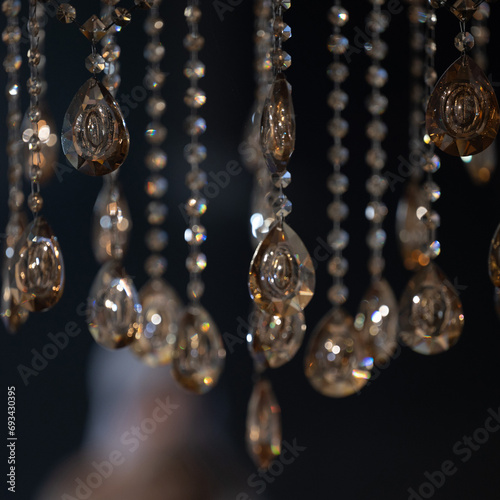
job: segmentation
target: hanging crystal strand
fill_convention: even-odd
[[[327,127],[333,138],[333,144],[328,153],[328,157],[333,167],[333,173],[328,180],[328,186],[333,195],[333,201],[328,208],[328,214],[333,222],[333,228],[328,237],[328,242],[332,249],[333,255],[328,265],[328,272],[332,275],[333,284],[328,293],[328,297],[333,307],[322,319],[313,332],[308,345],[305,360],[305,374],[312,386],[323,395],[331,397],[345,397],[358,391],[366,384],[370,371],[361,368],[361,360],[352,317],[342,307],[348,296],[348,291],[343,281],[349,265],[342,254],[348,243],[348,233],[341,227],[341,223],[347,216],[348,208],[342,200],[342,195],[347,191],[349,183],[348,178],[342,171],[348,160],[349,152],[342,143],[342,139],[347,134],[348,124],[342,117],[342,112],[347,106],[348,96],[342,86],[349,74],[348,68],[341,60],[341,55],[345,53],[349,47],[349,41],[341,31],[349,19],[349,14],[342,6],[340,0],[335,0],[328,14],[333,30],[328,40],[328,49],[333,55],[333,61],[327,72],[333,82],[333,89],[328,98],[328,104],[333,110],[334,115]]]
[[[373,7],[367,19],[367,25],[373,35],[370,43],[365,45],[365,50],[371,61],[367,74],[367,80],[372,88],[367,101],[367,108],[372,117],[366,128],[366,133],[371,142],[366,158],[367,163],[371,170],[371,175],[368,180],[366,186],[370,199],[365,211],[365,215],[370,224],[367,237],[367,243],[371,253],[368,264],[368,269],[371,276],[371,283],[362,300],[355,321],[365,358],[363,363],[367,368],[372,364],[382,364],[387,362],[395,351],[396,346],[398,311],[395,297],[390,285],[383,277],[385,262],[383,256],[386,234],[383,228],[383,222],[389,211],[382,200],[388,184],[381,172],[385,165],[387,157],[382,145],[387,133],[387,127],[381,118],[385,112],[388,104],[388,99],[380,90],[387,81],[387,71],[380,65],[387,52],[387,46],[380,36],[388,27],[389,19],[382,10],[383,1],[378,0],[372,1]]]
[[[488,21],[490,14],[490,5],[485,2],[479,6],[472,19],[471,33],[474,37],[475,42],[473,54],[475,61],[484,73],[486,73],[489,63],[486,49],[489,42],[490,35],[490,31],[488,27]],[[496,144],[494,141],[489,147],[482,152],[472,156],[461,157],[471,178],[476,184],[483,185],[488,183],[497,166],[497,149]]]
[[[409,64],[410,76],[410,94],[409,162],[411,166],[410,177],[406,184],[403,196],[399,199],[396,215],[396,230],[400,251],[404,266],[409,270],[413,271],[420,268],[421,250],[427,240],[427,228],[416,216],[416,209],[425,202],[425,195],[421,187],[422,170],[420,164],[424,145],[422,141],[422,124],[425,120],[424,110],[421,108],[425,93],[424,80],[424,53],[425,35],[424,30],[425,22],[430,22],[426,14],[426,0],[409,0],[410,5],[408,11],[410,26],[410,60]],[[433,74],[425,75],[425,79],[430,79],[435,84],[436,74],[432,67]]]
[[[197,31],[202,14],[198,0],[189,0],[184,12],[189,31],[184,40],[184,46],[191,55],[184,72],[191,83],[183,100],[190,109],[190,114],[186,122],[186,128],[191,141],[184,149],[185,157],[191,168],[186,178],[186,183],[191,192],[186,204],[186,210],[189,217],[189,225],[184,235],[190,249],[186,262],[186,267],[189,273],[187,292],[189,304],[183,312],[179,322],[178,334],[175,342],[172,363],[172,373],[177,382],[187,390],[200,394],[205,393],[216,385],[224,367],[225,353],[222,338],[217,327],[208,312],[201,306],[200,301],[204,291],[204,284],[200,277],[207,264],[206,255],[200,251],[200,246],[206,239],[206,231],[199,218],[206,212],[207,203],[200,190],[206,185],[207,179],[206,173],[199,166],[206,158],[206,147],[198,142],[198,137],[206,130],[206,121],[198,115],[198,111],[206,102],[206,95],[198,86],[198,79],[204,75],[204,66],[199,60],[198,55],[204,44],[204,37]]]
[[[87,316],[89,331],[99,345],[111,349],[124,348],[142,335],[142,309],[134,283],[121,265],[128,243],[131,226],[131,221],[126,202],[117,184],[118,171],[114,171],[105,180],[94,207],[93,249],[97,260],[104,263],[95,278],[89,294]],[[97,54],[96,39],[92,45],[92,54],[87,59],[87,68],[96,79],[96,74],[104,70],[107,74],[104,81],[110,96],[115,97],[120,81],[118,58],[120,51],[115,42],[115,34],[120,26],[112,22],[117,12],[104,0],[101,13],[103,21],[110,26],[102,40],[102,55]]]
[[[143,334],[132,345],[133,352],[138,355],[143,362],[151,366],[156,366],[171,363],[177,331],[181,302],[173,288],[163,278],[168,263],[161,253],[167,245],[168,239],[166,231],[162,227],[168,213],[168,206],[163,202],[168,183],[163,171],[164,166],[150,160],[157,157],[166,158],[166,153],[161,147],[166,134],[166,130],[160,120],[166,109],[166,103],[161,94],[161,86],[157,85],[152,88],[146,106],[150,121],[146,128],[145,136],[149,147],[144,161],[149,172],[145,188],[150,200],[147,206],[145,216],[150,227],[146,237],[146,244],[151,253],[145,262],[145,269],[149,279],[139,292],[144,320]],[[160,63],[164,54],[164,49],[160,39],[160,34],[165,24],[158,11],[162,0],[155,0],[144,25],[145,32],[149,37],[144,53],[147,65],[147,73],[161,73]],[[190,125],[196,127],[195,123]]]
[[[22,235],[26,225],[26,217],[23,211],[24,198],[23,189],[23,168],[20,151],[20,125],[22,115],[20,105],[20,69],[22,61],[20,51],[21,31],[19,20],[20,2],[10,0],[3,3],[3,11],[7,19],[7,24],[2,34],[2,38],[6,45],[7,51],[4,61],[3,67],[7,73],[6,94],[8,105],[6,121],[7,129],[8,186],[8,204],[9,214],[5,234],[6,239],[3,245],[1,303],[0,313],[6,329],[11,333],[16,333],[28,318],[28,311],[19,305],[20,296],[15,284],[11,279],[12,275],[9,270],[13,265],[14,248]]]
[[[423,267],[409,282],[401,298],[399,321],[400,336],[405,343],[415,351],[422,354],[436,354],[447,350],[457,342],[463,328],[464,320],[462,305],[457,292],[433,260],[440,254],[440,244],[436,237],[436,230],[440,223],[439,216],[433,208],[433,203],[439,199],[441,194],[439,186],[433,181],[433,175],[440,167],[440,159],[435,153],[435,146],[428,136],[424,136],[424,142],[428,145],[423,151],[422,165],[427,178],[422,187],[426,196],[425,203],[417,207],[416,216],[427,226],[428,236],[426,244],[422,250],[420,262]],[[426,59],[425,78],[427,99],[431,95],[434,78],[428,78],[434,75],[434,57],[436,50],[435,35],[436,15],[432,7],[427,10],[426,21],[426,40],[425,45]],[[424,100],[424,109],[427,104]]]

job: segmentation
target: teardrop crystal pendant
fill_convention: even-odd
[[[280,455],[281,451],[282,430],[281,427],[281,412],[270,383],[265,379],[260,379],[255,385],[250,399],[247,413],[246,430],[246,438],[247,448],[250,455],[259,469],[267,469],[275,458]]]
[[[399,326],[401,338],[405,343],[416,352],[423,354],[436,354],[447,350],[457,342],[462,331],[464,323],[464,316],[462,310],[462,305],[457,293],[453,286],[447,279],[444,274],[433,262],[419,271],[409,282],[401,298],[400,307]]]
[[[143,316],[143,331],[132,344],[132,351],[139,356],[143,362],[153,367],[170,363],[172,359],[177,336],[179,315],[181,308],[181,303],[175,291],[162,278],[155,278],[148,281],[141,289],[139,295]]]
[[[295,147],[295,119],[292,99],[291,94],[291,86],[287,81],[283,73],[279,73],[271,85],[270,93],[265,102],[261,122],[261,143],[264,156],[269,169],[272,173],[279,172],[284,172],[287,168],[288,163]]]
[[[491,242],[489,253],[489,275],[491,280],[495,287],[500,287],[500,224],[496,230]]]
[[[217,327],[207,311],[201,305],[191,305],[186,308],[180,320],[172,364],[172,373],[177,382],[186,389],[198,394],[206,393],[215,386],[223,370],[226,353],[223,344],[222,338]]]
[[[88,301],[87,318],[89,330],[97,343],[102,346],[111,349],[123,348],[133,342],[135,338],[142,334],[142,310],[138,295],[134,285],[119,262],[113,260],[106,263],[102,266],[95,278],[91,288]]]
[[[272,315],[287,316],[302,312],[313,297],[315,285],[315,273],[312,261],[303,243],[298,236],[286,223],[278,221],[271,229],[266,238],[260,243],[255,252],[250,266],[249,277],[249,287],[250,295],[258,307]]]
[[[429,99],[426,116],[426,124],[427,132],[431,139],[442,151],[455,156],[467,156],[476,154],[487,148],[494,140],[497,134],[500,123],[498,102],[493,88],[481,69],[470,57],[465,54],[457,59],[447,70],[436,85]]]
[[[262,359],[263,364],[273,368],[277,368],[283,365],[292,359],[301,347],[306,329],[305,319],[303,313],[298,313],[294,315],[283,317],[272,315],[256,308],[253,315],[254,321],[249,341],[252,343],[250,347],[253,355],[260,362]]]
[[[22,306],[29,311],[46,311],[55,305],[63,295],[65,277],[63,257],[58,241],[44,217],[39,214],[27,228],[17,244],[14,252],[12,269],[14,274],[11,278],[20,293],[19,301]]]
[[[124,161],[128,154],[130,139],[122,113],[118,104],[104,86],[92,76],[79,90],[73,99],[64,117],[61,142],[63,151],[71,165],[79,171],[90,176],[101,176],[116,170]]]
[[[127,202],[120,188],[111,181],[110,177],[106,177],[102,188],[96,200],[93,211],[92,238],[92,247],[95,258],[99,263],[103,263],[112,258],[112,241],[115,236],[117,245],[125,254],[128,247],[130,233],[132,228],[132,220]],[[117,217],[116,233],[113,235],[112,218]]]
[[[423,190],[417,182],[410,182],[406,187],[405,193],[398,203],[396,218],[396,230],[399,242],[401,255],[405,267],[410,270],[415,270],[428,263],[428,258],[422,251],[428,241],[428,231],[425,225],[417,216],[417,209],[422,206],[427,206],[427,199]]]
[[[349,396],[361,390],[370,377],[370,371],[373,365],[373,360],[363,355],[360,344],[357,340],[352,318],[342,309],[334,308],[323,318],[312,334],[305,359],[305,374],[312,386],[323,395],[336,398]]]
[[[375,364],[384,364],[390,359],[396,349],[397,341],[398,309],[395,296],[388,282],[384,278],[373,282],[364,296],[355,319],[355,327],[359,333],[359,338],[367,355],[372,358]]]
[[[485,0],[440,0],[440,3],[448,8],[460,21],[465,22],[470,20],[476,11],[479,6]]]

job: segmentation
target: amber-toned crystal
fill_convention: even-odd
[[[254,311],[254,321],[251,334],[252,339],[251,344],[251,349],[253,353],[258,360],[262,358],[265,364],[272,368],[280,367],[293,358],[301,346],[306,331],[305,316],[301,313],[283,317],[273,315],[258,309]]]
[[[255,251],[250,267],[249,276],[249,292],[256,305],[269,314],[283,316],[293,315],[304,310],[307,305],[313,297],[315,285],[315,272],[311,258],[303,243],[295,232],[285,223],[277,222],[271,229],[268,235],[259,245]]]
[[[409,282],[401,298],[400,306],[399,327],[402,340],[415,351],[422,354],[436,354],[447,350],[457,342],[462,331],[464,323],[464,318],[461,302],[455,289],[442,272],[434,263],[430,264],[419,271]]]
[[[479,6],[484,0],[442,0],[441,5],[445,6],[461,21],[469,21],[472,17],[476,11]]]
[[[180,320],[172,364],[172,374],[179,384],[186,389],[195,393],[202,394],[207,392],[216,385],[224,366],[225,354],[222,338],[217,327],[207,311],[201,305],[190,305],[185,310]]]
[[[0,314],[5,328],[11,333],[17,333],[20,327],[25,323],[28,318],[29,314],[28,310],[21,306],[21,294],[15,285],[15,280],[13,280],[13,272],[9,271],[13,264],[12,259],[6,258],[4,259],[2,270],[1,305]]]
[[[130,143],[129,134],[120,107],[105,87],[94,78],[90,78],[79,90],[73,99],[64,117],[61,142],[63,151],[71,165],[81,172],[91,176],[99,176],[107,174],[117,169],[127,157]]]
[[[282,434],[281,423],[281,411],[269,381],[265,379],[260,379],[255,385],[248,406],[246,426],[246,440],[248,451],[257,466],[261,469],[267,469],[275,458],[280,455]]]
[[[477,64],[468,56],[463,53],[447,70],[438,82],[429,99],[426,116],[426,129],[431,139],[442,151],[455,156],[467,156],[476,154],[487,148],[494,140],[497,134],[500,123],[500,117],[498,103],[495,93],[489,81]]]
[[[496,287],[500,287],[500,224],[496,230],[491,242],[489,253],[489,275],[492,282]]]
[[[120,188],[107,177],[104,184],[96,200],[93,211],[92,240],[92,247],[95,258],[99,263],[103,263],[111,259],[113,249],[112,244],[113,242],[120,247],[122,254],[126,252],[132,227],[132,221],[129,208],[126,200]],[[116,217],[116,230],[114,234],[112,226],[113,217]]]
[[[288,163],[295,147],[295,119],[291,91],[291,86],[287,81],[283,73],[279,73],[271,86],[270,93],[265,102],[261,120],[261,144],[266,162],[271,172],[284,172],[287,168]]]
[[[339,308],[334,308],[324,317],[313,332],[309,343],[305,361],[305,373],[312,386],[323,395],[331,397],[344,397],[358,392],[367,382],[370,377],[370,370],[373,365],[373,359],[364,356],[361,346],[357,340],[352,318],[343,310]]]
[[[141,289],[139,295],[143,316],[143,331],[132,344],[132,350],[147,364],[151,366],[157,366],[170,363],[172,359],[177,335],[179,315],[181,310],[181,303],[175,291],[162,278],[155,278],[148,281]]]
[[[142,314],[138,294],[132,281],[120,264],[114,260],[108,262],[102,266],[95,278],[91,288],[88,301],[87,318],[89,330],[97,343],[106,348],[115,349],[127,346],[142,334]]]
[[[94,43],[99,41],[105,36],[106,32],[106,26],[96,15],[92,15],[80,28],[80,30],[84,36]]]
[[[65,278],[63,258],[58,241],[47,222],[42,216],[38,216],[27,228],[17,244],[14,252],[12,269],[14,274],[11,278],[20,293],[19,302],[26,309],[30,311],[46,311],[55,305],[60,299],[63,293]]]
[[[394,294],[388,282],[384,279],[378,279],[373,282],[364,296],[355,319],[355,327],[359,332],[359,338],[367,355],[372,358],[375,364],[382,364],[387,362],[395,351],[397,344],[398,309]]]

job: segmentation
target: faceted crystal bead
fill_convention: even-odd
[[[187,162],[191,164],[198,164],[202,162],[206,159],[207,155],[207,151],[205,146],[198,143],[190,144],[185,146],[184,151],[184,156]]]
[[[11,283],[14,283],[20,293],[19,302],[24,308],[30,311],[46,311],[55,305],[60,299],[63,293],[65,279],[64,264],[60,247],[57,239],[43,216],[37,216],[33,222],[28,226],[16,245],[12,259],[12,276]]]
[[[373,175],[366,181],[366,188],[368,192],[374,196],[380,197],[384,194],[388,186],[388,182],[386,178],[379,175]]]
[[[162,150],[158,148],[153,148],[155,149],[150,150],[146,157],[146,166],[152,171],[161,171],[166,167],[167,163],[167,157],[166,153]]]
[[[328,151],[328,158],[333,165],[338,165],[342,166],[346,164],[349,158],[349,150],[341,145],[335,145],[330,147]]]
[[[151,367],[168,364],[172,361],[178,329],[179,313],[181,309],[181,302],[174,290],[162,278],[155,278],[148,281],[140,290],[139,297],[142,306],[143,322],[143,329],[141,334],[136,335],[136,339],[132,344],[132,350],[140,359]]]
[[[282,437],[281,420],[281,411],[269,381],[265,379],[259,379],[252,392],[247,412],[246,429],[246,441],[248,452],[259,469],[264,470],[268,469],[271,464],[281,453],[281,441]]]
[[[328,205],[327,209],[327,213],[329,218],[334,221],[341,221],[345,220],[349,213],[349,210],[347,205],[341,201],[334,201]]]
[[[151,63],[156,63],[160,62],[163,58],[165,54],[165,47],[159,43],[150,43],[145,46],[144,52],[144,56],[147,61]]]
[[[207,236],[205,227],[200,224],[196,224],[185,230],[184,237],[185,241],[190,245],[199,245],[206,241]]]
[[[2,33],[2,40],[5,44],[9,45],[14,44],[19,42],[21,38],[21,30],[19,26],[10,26],[8,25],[4,30]]]
[[[338,6],[331,7],[329,12],[328,17],[333,26],[342,27],[347,23],[349,19],[349,15],[347,10],[342,7]]]
[[[168,131],[166,127],[161,124],[161,123],[153,121],[148,124],[146,128],[145,134],[145,138],[147,142],[154,145],[158,145],[164,142],[167,136]]]
[[[123,7],[116,7],[111,14],[112,21],[119,27],[123,27],[127,25],[131,22],[132,16],[129,10]]]
[[[103,47],[101,54],[105,61],[105,62],[109,63],[115,61],[119,58],[121,51],[120,47],[119,47],[116,43],[112,42],[107,44]]]
[[[492,282],[496,287],[500,287],[500,226],[498,226],[492,239],[489,252],[489,275]]]
[[[195,78],[203,78],[205,75],[205,65],[201,61],[197,60],[191,60],[186,63],[184,70],[184,74],[188,79]]]
[[[328,235],[327,239],[328,243],[333,250],[344,250],[347,246],[349,242],[349,235],[345,230],[341,229],[333,229]]]
[[[485,0],[440,0],[439,6],[443,5],[447,7],[460,21],[469,21],[477,10],[477,7]]]
[[[347,301],[349,294],[347,287],[343,283],[339,283],[332,286],[328,291],[327,295],[328,299],[332,304],[343,305]]]
[[[201,216],[206,212],[207,208],[207,200],[200,195],[195,195],[188,199],[186,206],[186,211],[189,216]]]
[[[249,274],[249,287],[250,295],[258,307],[270,314],[284,316],[288,316],[303,311],[313,296],[315,284],[315,273],[312,261],[304,245],[298,236],[286,223],[280,224],[276,222],[265,239],[260,243],[255,252],[251,264]]]
[[[133,282],[119,263],[113,260],[102,266],[95,278],[89,294],[87,314],[87,319],[89,330],[97,343],[102,346],[111,349],[115,349],[127,346],[143,333],[143,323],[142,310],[138,295]]]
[[[251,349],[252,353],[257,360],[263,359],[264,364],[272,368],[277,368],[283,365],[292,359],[300,348],[306,331],[306,327],[304,315],[300,313],[289,316],[283,317],[273,315],[261,310],[256,309],[253,314],[253,318],[251,332]]]
[[[188,33],[184,39],[184,46],[187,50],[191,52],[195,52],[199,51],[203,48],[205,41],[204,37],[196,33]]]
[[[388,104],[388,100],[386,96],[379,94],[372,93],[368,99],[367,103],[367,107],[370,113],[374,115],[382,115],[386,111]]]
[[[360,345],[357,341],[352,319],[343,309],[333,308],[321,321],[312,333],[307,350],[305,360],[305,374],[312,386],[323,395],[330,397],[344,397],[358,392],[367,382],[370,376],[369,370],[372,364],[372,359],[363,359]]]
[[[434,86],[435,83],[437,79],[437,73],[434,68],[426,68],[424,76],[424,80],[426,84],[430,87]]]
[[[334,34],[329,37],[328,44],[328,50],[334,54],[340,55],[345,53],[349,47],[349,42],[347,38],[340,34]]]
[[[455,344],[458,340],[464,325],[464,316],[462,312],[462,305],[457,293],[453,286],[447,279],[442,272],[434,263],[430,264],[419,271],[409,282],[401,298],[399,322],[400,334],[403,341],[415,351],[424,354],[436,354],[447,350]]]
[[[272,172],[282,172],[286,169],[291,156],[295,147],[295,119],[291,93],[291,87],[282,73],[279,73],[276,77],[269,94],[265,102],[261,123],[261,143],[265,159],[269,169]]]
[[[149,115],[154,118],[159,118],[166,110],[166,104],[165,100],[158,96],[153,96],[149,98],[146,104],[146,110]]]
[[[334,62],[328,66],[327,73],[331,80],[335,82],[342,83],[346,80],[349,75],[349,69],[344,63]]]
[[[277,16],[274,21],[273,30],[274,28],[274,33],[275,37],[280,38],[282,42],[289,40],[291,37],[291,28],[283,20],[280,16]]]
[[[202,13],[199,7],[197,6],[189,6],[185,8],[184,13],[185,18],[186,16],[186,21],[189,23],[199,23],[201,19],[202,15]]]
[[[387,82],[388,78],[388,74],[386,70],[376,65],[373,65],[368,68],[368,70],[366,78],[368,83],[372,86],[376,88],[380,88],[384,86]]]
[[[191,273],[197,274],[201,272],[206,269],[207,263],[207,259],[205,254],[200,252],[193,252],[187,257],[186,262],[186,266],[187,270]]]
[[[462,52],[471,50],[474,46],[474,37],[468,32],[461,32],[455,37],[454,42],[455,46],[458,50]]]
[[[145,189],[149,196],[153,198],[162,198],[168,189],[168,182],[166,178],[158,174],[154,174],[147,177]]]
[[[271,176],[271,180],[274,186],[278,188],[285,188],[289,186],[291,182],[291,176],[290,172],[286,171],[285,172],[272,174]]]
[[[144,29],[146,33],[150,36],[158,35],[163,29],[165,24],[164,20],[160,17],[156,17],[148,16],[144,23]]]
[[[347,190],[349,186],[349,182],[348,177],[341,173],[335,173],[330,175],[327,182],[328,188],[332,194],[344,194]]]
[[[184,99],[185,104],[191,108],[197,109],[203,106],[206,102],[206,96],[205,92],[197,88],[191,87],[186,92]]]
[[[148,275],[154,278],[158,278],[162,276],[165,272],[167,267],[167,262],[165,258],[161,255],[153,254],[148,257],[145,262],[144,267],[145,270]]]
[[[71,165],[81,172],[91,176],[98,176],[107,174],[117,169],[127,157],[130,143],[129,134],[122,113],[118,104],[104,86],[94,78],[90,78],[79,90],[72,101],[64,118],[61,140],[63,151]]]
[[[487,148],[494,140],[497,134],[500,123],[500,118],[497,98],[491,85],[478,65],[468,55],[463,55],[452,64],[438,82],[429,100],[426,117],[426,124],[427,132],[433,142],[443,151],[454,156],[466,156],[475,154]]]
[[[367,55],[371,58],[376,61],[380,61],[386,58],[388,50],[388,46],[384,41],[380,40],[375,40],[369,43],[365,43],[364,48]]]
[[[388,210],[385,204],[381,202],[375,201],[371,201],[367,206],[365,210],[365,215],[368,220],[377,223],[381,223],[385,218],[388,212]]]
[[[382,229],[373,229],[368,231],[367,238],[367,244],[371,249],[376,250],[382,249],[385,244],[386,238],[386,232]]]
[[[286,217],[291,213],[292,209],[292,202],[284,195],[278,195],[271,205],[276,216],[277,217]]]
[[[441,165],[439,156],[435,155],[433,155],[425,159],[425,162],[422,167],[424,171],[432,173],[434,173],[438,171]]]
[[[158,89],[162,87],[165,81],[167,75],[157,69],[153,68],[148,68],[146,75],[144,78],[144,83],[145,87],[149,90],[153,90]]]
[[[105,182],[96,200],[93,210],[92,235],[91,239],[94,256],[99,263],[103,263],[109,260],[113,254],[113,243],[121,249],[122,255],[126,252],[132,227],[132,221],[127,201],[119,187],[113,186],[111,182]],[[116,234],[113,236],[113,218],[116,217]]]
[[[388,282],[384,279],[374,281],[365,294],[356,316],[354,324],[359,333],[359,338],[368,356],[372,358],[375,364],[382,364],[388,361],[396,349],[397,341],[398,310],[395,296]]]
[[[102,21],[95,15],[92,15],[80,28],[80,30],[84,36],[94,43],[98,42],[105,36],[106,32],[106,27]]]
[[[68,24],[74,22],[76,18],[76,9],[71,5],[67,3],[63,3],[58,6],[56,16],[60,22]]]
[[[204,188],[207,184],[207,176],[205,171],[196,169],[198,170],[190,171],[186,176],[186,186],[191,190],[200,190]]]
[[[335,118],[330,120],[328,124],[328,131],[332,137],[336,137],[343,138],[347,135],[349,128],[348,122],[341,118]]]
[[[206,129],[206,121],[202,117],[194,116],[189,116],[185,121],[184,126],[187,134],[193,136],[198,136],[204,133]]]
[[[328,263],[328,271],[330,275],[336,277],[340,277],[340,278],[344,277],[348,270],[348,262],[344,257],[339,257],[333,256]]]
[[[159,225],[164,223],[168,213],[168,207],[163,203],[156,201],[151,201],[146,208],[146,218],[149,224],[154,225]]]
[[[99,73],[104,70],[106,61],[101,55],[97,54],[90,54],[85,60],[85,65],[87,70],[92,73]]]
[[[436,183],[432,181],[427,181],[429,182],[424,183],[423,188],[426,195],[429,201],[432,203],[438,200],[441,196],[441,192],[440,188]]]
[[[155,2],[155,0],[134,0],[138,8],[146,10],[152,8]]]
[[[180,320],[172,364],[172,373],[177,382],[186,389],[194,393],[203,394],[215,386],[222,372],[226,353],[224,349],[222,338],[213,320],[205,309],[199,305],[190,305],[185,310]]]
[[[154,252],[160,252],[164,250],[168,243],[168,233],[162,229],[156,228],[152,228],[146,233],[145,238],[145,242],[148,249]]]
[[[368,123],[366,131],[368,138],[372,140],[379,141],[383,141],[387,134],[388,129],[386,124],[380,120],[376,119]]]
[[[348,101],[348,94],[341,90],[333,90],[328,97],[328,104],[333,110],[343,111],[347,105]]]

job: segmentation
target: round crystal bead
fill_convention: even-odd
[[[349,267],[348,262],[345,258],[333,256],[330,260],[328,264],[328,271],[331,276],[343,278],[347,272]]]
[[[329,20],[333,26],[342,27],[349,21],[349,15],[347,10],[342,7],[338,6],[333,6],[330,10],[328,16]]]
[[[474,46],[474,38],[472,34],[468,32],[461,32],[455,37],[454,42],[455,46],[458,50],[462,52],[471,50]]]
[[[328,188],[333,194],[340,194],[338,195],[344,194],[347,190],[349,186],[349,182],[348,177],[341,173],[335,173],[330,175],[327,182]]]

